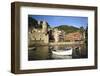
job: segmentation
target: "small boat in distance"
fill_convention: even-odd
[[[28,50],[36,50],[36,47],[29,47]]]
[[[61,50],[53,50],[52,53],[56,55],[72,55],[72,48],[67,48],[69,49]]]

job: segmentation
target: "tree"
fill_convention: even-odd
[[[31,17],[33,16],[28,16],[28,27],[31,28],[37,28],[38,26],[38,21],[35,19]]]
[[[82,40],[84,40],[84,38],[85,30],[83,26],[80,27],[80,32],[82,35]]]
[[[85,43],[87,47],[88,45],[88,27],[87,25],[85,32]]]
[[[80,27],[80,32],[83,33],[84,31],[85,30],[83,26]]]

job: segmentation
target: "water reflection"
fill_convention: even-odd
[[[58,45],[54,46],[38,46],[30,47],[33,49],[29,49],[28,52],[28,60],[49,60],[52,59],[50,60],[55,59],[70,59],[83,58],[87,58],[88,56],[87,57],[88,53],[88,52],[85,46],[83,45]],[[55,51],[60,50],[66,51],[63,49],[67,49],[65,48],[72,48],[72,54],[70,55],[57,55],[52,53],[53,50],[56,49],[58,49]]]

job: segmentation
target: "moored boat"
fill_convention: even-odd
[[[72,48],[68,49],[62,50],[53,50],[52,53],[56,55],[72,55]]]
[[[28,50],[36,50],[36,47],[29,47]]]

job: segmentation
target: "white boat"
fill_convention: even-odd
[[[58,50],[54,51],[53,49],[52,53],[56,55],[72,55],[72,48],[68,49],[62,50]]]
[[[35,50],[37,48],[35,47],[29,47],[28,50]]]
[[[52,58],[55,59],[72,59],[72,55],[58,55],[52,54]]]

